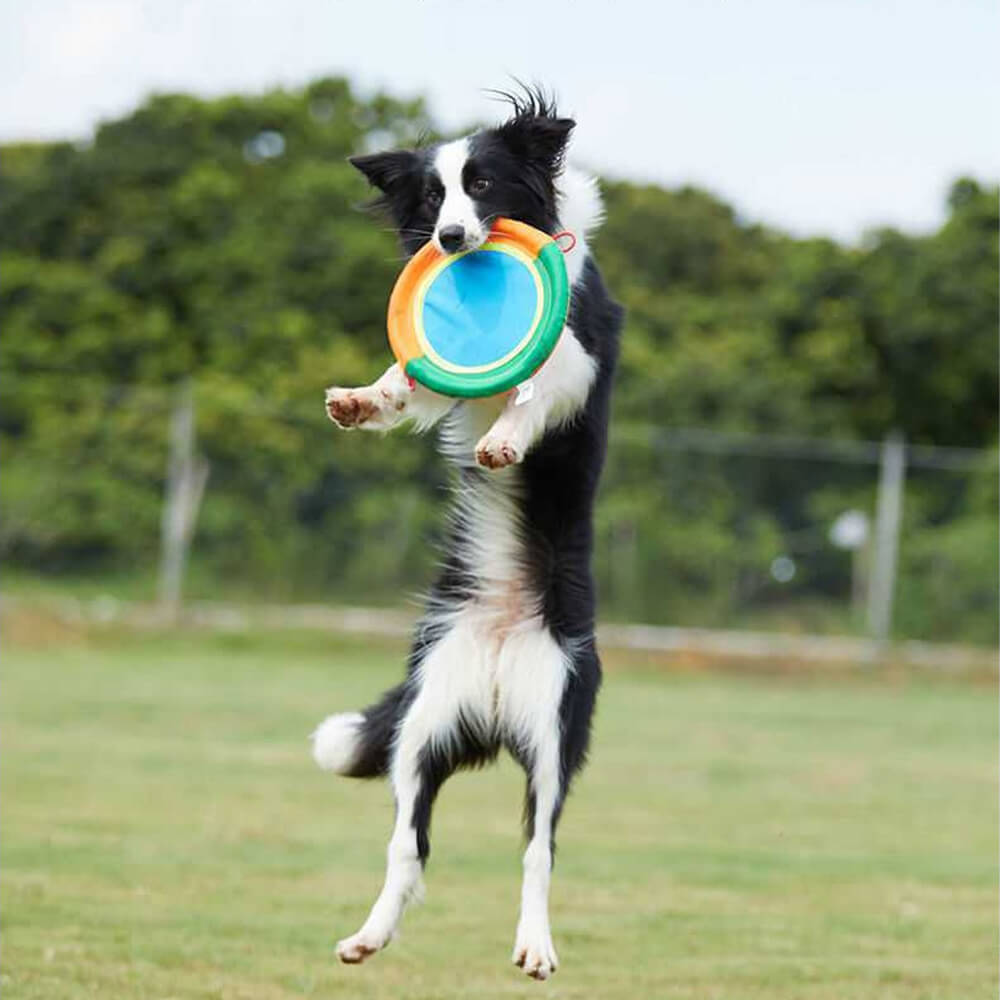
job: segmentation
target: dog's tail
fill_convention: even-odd
[[[367,778],[382,776],[388,772],[391,748],[409,693],[405,682],[386,692],[376,703],[361,711],[331,715],[322,722],[312,735],[314,760],[320,768],[350,777]]]

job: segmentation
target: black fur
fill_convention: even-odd
[[[573,288],[568,322],[583,348],[597,361],[597,375],[584,409],[570,425],[550,432],[529,451],[521,466],[524,486],[522,516],[530,574],[541,603],[545,622],[574,664],[560,704],[560,792],[555,819],[559,814],[573,774],[582,766],[588,749],[592,712],[601,680],[601,666],[594,641],[595,593],[591,570],[593,505],[606,451],[612,380],[617,358],[622,310],[610,297],[591,258]],[[550,100],[537,91],[510,97],[514,112],[505,124],[470,137],[470,155],[461,180],[470,197],[475,179],[488,176],[490,188],[474,201],[481,221],[504,215],[554,234],[559,228],[556,187],[573,121],[559,116]],[[428,616],[418,628],[405,681],[364,712],[363,734],[351,774],[363,778],[387,773],[391,748],[399,721],[415,695],[420,662],[443,628],[432,612],[464,601],[475,595],[476,575],[454,544],[448,544],[441,574],[431,591]],[[434,192],[441,183],[433,168],[436,147],[358,157],[351,160],[381,192],[378,204],[391,214],[407,252],[413,253],[429,239],[437,219]],[[427,859],[431,806],[441,785],[455,768],[481,765],[495,758],[501,741],[464,724],[450,752],[426,749],[420,763],[423,784],[413,817],[421,860]],[[535,795],[529,779],[525,802],[526,832],[531,838]],[[531,762],[519,746],[507,746],[531,775]],[[482,469],[462,469],[462,476],[488,476]]]
[[[540,91],[526,91],[523,96],[500,94],[513,104],[513,115],[499,127],[474,134],[470,139],[470,157],[463,170],[463,185],[476,202],[479,219],[485,221],[499,217],[513,218],[550,233],[556,232],[555,180],[563,164],[565,148],[576,122],[558,115],[552,102]],[[397,226],[403,246],[412,255],[433,233],[438,207],[433,198],[441,193],[441,182],[433,166],[437,145],[411,151],[396,151],[353,157],[349,160],[381,193],[372,206],[387,212]],[[490,188],[481,194],[473,194],[472,185],[477,179],[487,179]]]

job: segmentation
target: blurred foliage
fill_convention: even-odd
[[[323,79],[302,90],[206,101],[182,95],[155,96],[131,115],[101,126],[89,144],[12,144],[0,150],[0,273],[4,302],[2,440],[5,455],[0,549],[9,565],[56,571],[95,572],[150,567],[156,557],[171,386],[187,375],[196,377],[199,446],[212,465],[197,536],[196,577],[231,592],[379,601],[427,582],[446,476],[427,440],[334,434],[323,421],[320,392],[327,384],[369,381],[388,363],[382,314],[401,256],[388,227],[359,211],[367,190],[344,158],[360,150],[412,143],[435,128],[423,102],[357,96],[343,79]],[[804,547],[813,554],[793,593],[843,602],[850,580],[849,559],[825,542],[826,519],[847,506],[873,507],[873,470],[726,456],[665,454],[648,428],[698,426],[716,430],[877,439],[896,426],[914,443],[993,448],[997,437],[997,190],[963,178],[951,187],[948,221],[933,235],[873,232],[859,248],[790,236],[739,220],[731,208],[704,191],[606,183],[608,218],[595,253],[629,315],[616,401],[616,426],[626,434],[613,451],[598,518],[597,568],[609,611],[619,617],[718,624],[789,600],[767,573],[774,555]],[[996,497],[972,475],[910,484],[898,623],[906,635],[991,639],[996,629]]]

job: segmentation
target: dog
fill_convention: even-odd
[[[442,451],[458,470],[442,566],[416,630],[404,681],[361,712],[332,715],[313,733],[313,755],[320,768],[351,777],[389,777],[397,806],[383,888],[360,930],[336,945],[343,963],[361,962],[391,941],[407,903],[421,894],[432,806],[441,785],[455,769],[485,764],[506,748],[526,771],[524,879],[512,961],[532,977],[544,981],[558,968],[547,909],[555,830],[572,778],[584,762],[601,671],[594,635],[595,594],[591,571],[593,505],[606,450],[612,384],[623,313],[607,292],[586,240],[604,218],[596,180],[565,165],[566,146],[576,122],[558,114],[551,97],[531,88],[502,96],[512,104],[509,118],[498,126],[425,148],[356,156],[350,161],[379,192],[376,204],[388,212],[409,255],[430,240],[444,255],[474,250],[488,239],[493,218],[508,217],[551,234],[568,229],[577,239],[565,256],[572,297],[565,326],[551,355],[533,377],[533,397],[519,403],[515,393],[472,401],[444,397],[410,381],[395,363],[371,386],[327,389],[326,412],[339,427],[386,431],[406,422],[419,432],[439,425]]]

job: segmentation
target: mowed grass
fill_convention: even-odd
[[[434,818],[427,902],[409,911],[399,939],[363,967],[342,967],[333,958],[332,943],[358,927],[379,887],[392,809],[387,787],[323,775],[310,761],[306,736],[325,713],[364,705],[401,674],[402,646],[316,635],[131,635],[105,632],[43,637],[11,628],[3,657],[3,989],[11,1000],[78,998],[427,998],[769,998],[977,1000],[997,995],[996,701],[993,686],[939,681],[757,677],[670,671],[663,664],[609,655],[591,761],[563,814],[551,912],[562,968],[548,984],[532,983],[509,963],[519,896],[521,775],[512,764],[454,778],[444,787]]]

